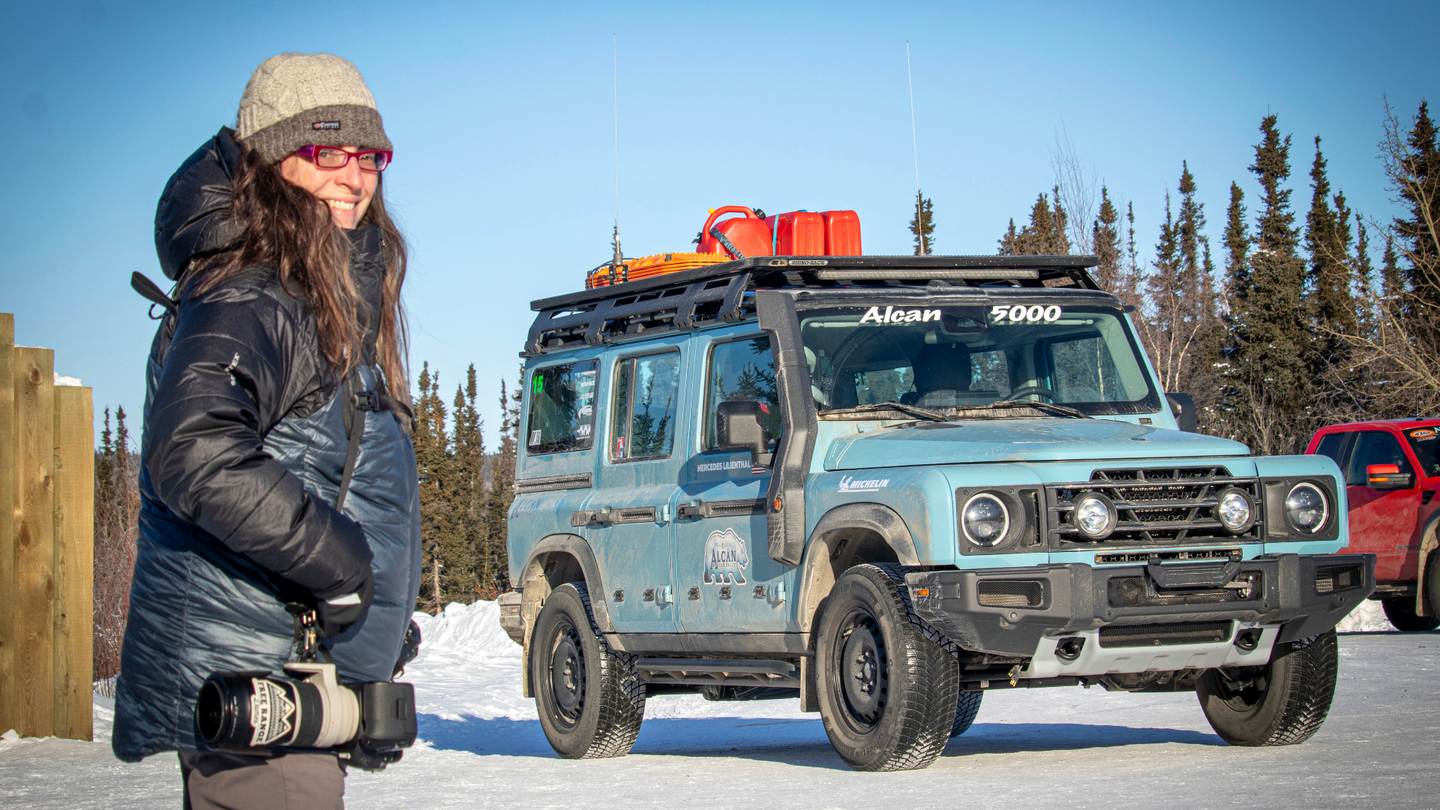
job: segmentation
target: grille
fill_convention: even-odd
[[[1230,638],[1231,622],[1226,621],[1157,625],[1115,626],[1102,627],[1098,632],[1099,644],[1105,648],[1125,648],[1223,642]]]
[[[1047,528],[1051,548],[1176,545],[1200,543],[1259,541],[1263,519],[1258,478],[1234,478],[1224,466],[1096,470],[1088,482],[1047,485]],[[1117,526],[1110,536],[1100,541],[1087,540],[1071,522],[1075,502],[1086,492],[1098,492],[1110,498],[1119,512]],[[1251,495],[1256,524],[1239,536],[1225,530],[1213,514],[1220,493],[1232,486]]]
[[[981,606],[994,607],[1040,607],[1043,602],[1043,583],[1037,580],[983,580],[977,584],[977,601]]]
[[[1263,579],[1260,572],[1239,573],[1226,587],[1209,589],[1159,590],[1147,576],[1115,577],[1108,580],[1107,591],[1109,606],[1116,608],[1153,607],[1180,605],[1220,604],[1259,601],[1264,594]]]
[[[1364,584],[1364,574],[1362,565],[1351,565],[1322,567],[1317,570],[1315,587],[1318,594],[1325,594],[1341,590],[1346,590],[1358,587]]]

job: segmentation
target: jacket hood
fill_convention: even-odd
[[[1153,459],[1248,455],[1248,448],[1241,443],[1208,436],[1103,419],[1065,419],[1035,418],[975,422],[922,424],[911,427],[886,429],[837,440],[828,451],[824,468],[831,470],[861,469],[879,467],[970,463]]]
[[[168,180],[158,203],[155,220],[155,239],[158,258],[165,276],[173,281],[178,280],[192,260],[218,251],[234,238],[235,227],[231,217],[231,180],[240,160],[241,152],[230,128],[222,128],[218,133],[188,157]]]

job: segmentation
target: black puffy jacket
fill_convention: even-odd
[[[375,578],[375,603],[363,619],[327,644],[344,681],[389,681],[419,589],[420,561],[418,486],[413,448],[399,418],[388,411],[358,412],[342,396],[342,382],[320,352],[313,315],[305,301],[286,292],[273,269],[257,265],[199,296],[187,294],[159,326],[149,359],[142,445],[140,538],[119,679],[112,746],[119,759],[131,761],[166,750],[202,751],[195,729],[194,702],[203,680],[215,671],[262,670],[278,674],[293,655],[293,621],[284,604],[351,593],[371,568]],[[168,183],[157,211],[156,242],[163,270],[174,280],[197,258],[217,251],[233,237],[228,179],[240,156],[229,130],[223,130],[185,162]],[[351,269],[365,306],[378,313],[384,266],[380,229],[372,226],[351,231]],[[342,512],[334,508],[347,454],[346,409],[363,424],[357,459]],[[355,380],[359,391],[375,390],[381,377],[374,357],[375,333],[372,327]]]

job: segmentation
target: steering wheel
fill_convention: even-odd
[[[1050,403],[1054,403],[1058,396],[1054,391],[1046,387],[1039,385],[1026,385],[1012,390],[1011,394],[1005,398],[1005,402],[1015,401],[1024,396],[1032,394],[1037,394],[1046,398]]]

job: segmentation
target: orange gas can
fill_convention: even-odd
[[[766,222],[758,217],[753,209],[743,206],[725,206],[712,210],[702,229],[699,253],[725,254],[732,258],[739,258],[772,255],[772,232]],[[742,213],[743,217],[717,221],[723,214]]]
[[[851,255],[863,255],[859,219],[855,211],[843,210],[823,212],[825,238],[824,255],[838,256]]]
[[[770,217],[764,220],[773,232],[774,246],[774,255],[780,256],[791,255],[825,255],[825,223],[821,214],[802,211],[795,211]]]

